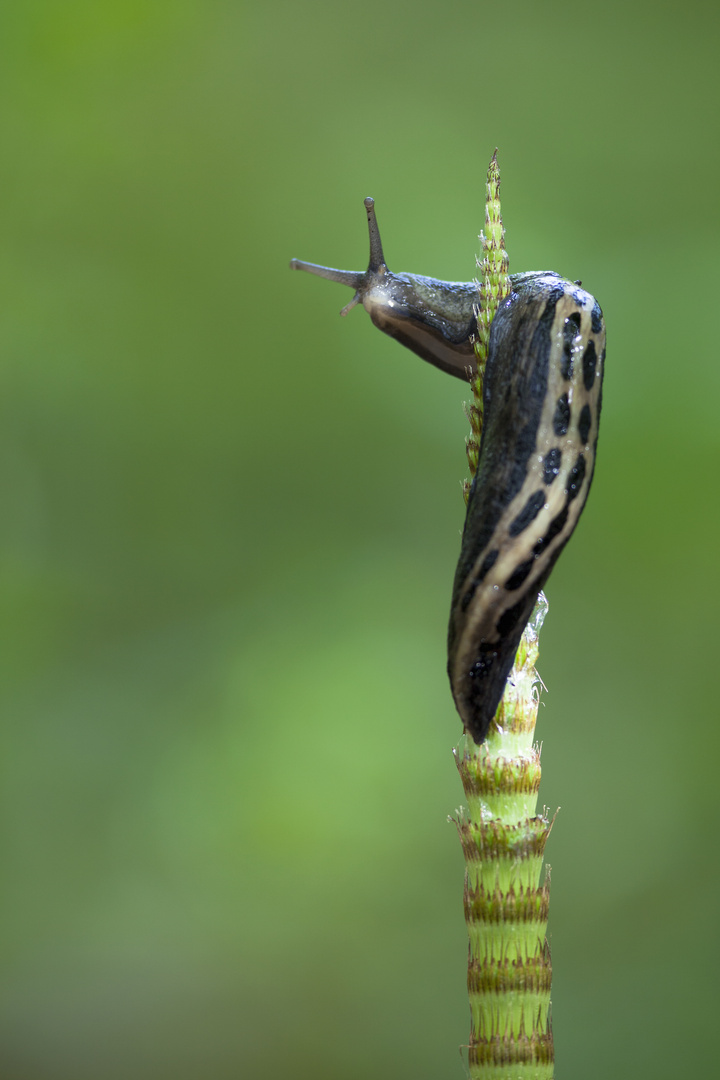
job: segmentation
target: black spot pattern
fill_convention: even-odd
[[[603,387],[601,383],[597,404],[596,410],[597,424],[599,425],[600,416],[601,416],[603,396]],[[598,431],[596,426],[596,443],[598,436]]]
[[[545,536],[538,540],[534,546],[533,551],[536,557],[540,556],[545,549],[552,541],[564,528],[569,515],[569,507],[567,503],[562,511],[553,519]]]
[[[466,611],[470,604],[477,588],[482,582],[489,571],[495,563],[499,555],[499,549],[492,549],[486,556],[481,565],[477,574],[473,578],[469,587],[464,594],[461,601],[461,610]]]
[[[513,591],[519,588],[525,581],[535,561],[535,554],[531,558],[518,565],[517,567],[505,584],[507,591]]]
[[[573,353],[572,349],[573,343],[579,331],[580,327],[581,318],[579,313],[572,313],[565,321],[563,329],[563,353],[560,368],[562,377],[567,380],[571,380],[573,373]]]
[[[480,583],[495,563],[499,555],[499,549],[493,549],[488,553],[483,561],[476,579],[478,584]]]
[[[567,485],[567,500],[569,504],[579,493],[586,473],[586,462],[583,454],[579,454],[577,459],[570,472]]]
[[[587,444],[592,422],[592,416],[590,406],[586,403],[581,411],[578,423],[578,430],[582,444]]]
[[[599,304],[596,300],[591,313],[591,326],[593,333],[599,334],[602,331],[603,315]]]
[[[550,485],[558,474],[562,463],[562,451],[558,448],[552,448],[546,455],[543,462],[543,481],[546,485]]]
[[[544,505],[546,497],[545,492],[541,489],[539,489],[530,496],[525,505],[509,527],[509,536],[514,537],[519,535],[530,525]]]
[[[583,357],[583,379],[586,390],[591,390],[595,379],[597,356],[595,345],[592,339],[588,344]]]
[[[563,353],[560,366],[560,371],[563,378],[569,381],[572,377],[573,373],[574,361],[571,343],[570,345],[566,340],[563,345]]]
[[[514,629],[523,612],[526,603],[524,596],[520,601],[504,612],[497,624],[497,630],[498,636],[502,639]]]
[[[569,427],[571,411],[567,394],[563,394],[557,401],[553,419],[553,429],[557,437],[566,435]]]

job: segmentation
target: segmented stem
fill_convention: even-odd
[[[496,149],[488,167],[486,187],[485,225],[479,237],[483,256],[477,260],[479,299],[477,317],[477,337],[475,343],[475,352],[477,360],[477,374],[472,381],[473,401],[466,407],[471,430],[466,446],[471,478],[463,484],[465,502],[469,498],[470,483],[477,470],[483,419],[483,388],[485,365],[487,360],[490,326],[500,303],[510,293],[509,270],[509,260],[504,245],[505,232],[503,227],[499,194],[500,188],[500,177]]]
[[[464,905],[469,938],[468,984],[471,1018],[469,1065],[471,1080],[552,1080],[554,1059],[550,1009],[551,970],[550,951],[546,939],[549,898],[549,873],[543,885],[539,885],[544,848],[553,822],[544,814],[535,816],[541,774],[539,746],[533,744],[539,694],[537,670],[538,634],[548,607],[542,592],[520,644],[505,693],[486,741],[479,746],[466,734],[454,754],[468,805],[460,812],[456,822],[466,861]]]

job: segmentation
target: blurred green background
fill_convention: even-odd
[[[460,844],[446,819],[462,799],[450,751],[460,732],[443,669],[445,627],[463,512],[459,481],[465,474],[463,388],[377,332],[361,309],[338,319],[349,292],[288,270],[290,256],[362,270],[367,249],[363,196],[374,195],[390,268],[458,280],[473,277],[487,160],[498,146],[511,270],[552,268],[581,281],[604,305],[609,339],[602,433],[594,490],[578,532],[552,577],[539,667],[549,689],[537,732],[544,745],[543,803],[563,807],[551,838],[555,1034],[559,1076],[659,1078],[709,1074],[716,1059],[719,733],[714,652],[718,596],[718,7],[709,3],[489,3],[241,4],[219,0],[9,0],[0,7],[1,604],[3,865],[0,1072],[5,1080],[112,1080],[116,1078],[354,1080],[463,1078],[457,1048],[468,1035]]]

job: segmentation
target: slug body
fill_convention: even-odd
[[[448,671],[454,699],[464,727],[478,744],[484,740],[501,699],[523,631],[539,593],[575,527],[587,499],[595,463],[605,352],[605,328],[601,308],[589,292],[551,272],[510,275],[511,294],[502,302],[492,322],[483,391],[483,425],[477,472],[472,483],[453,591],[448,640]],[[466,380],[475,374],[474,340],[480,298],[477,283],[440,282],[430,278],[389,272],[385,263],[372,199],[365,199],[370,235],[370,262],[366,272],[341,271],[292,260],[291,266],[354,287],[355,295],[342,314],[361,301],[377,326],[442,371]]]
[[[492,322],[484,384],[484,417],[478,469],[472,484],[452,598],[448,643],[448,671],[454,700],[465,728],[478,744],[484,740],[501,698],[520,640],[539,593],[575,527],[587,499],[595,463],[605,350],[605,329],[601,309],[590,293],[552,273],[517,275],[513,280],[513,292],[500,306]]]

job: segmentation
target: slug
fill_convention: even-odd
[[[501,699],[523,631],[539,593],[575,527],[587,499],[595,464],[605,353],[605,325],[599,304],[587,291],[551,272],[510,275],[511,293],[500,305],[491,326],[483,395],[483,426],[477,471],[472,483],[452,597],[448,642],[448,671],[453,697],[465,729],[478,744],[484,740]],[[466,380],[475,372],[473,343],[479,297],[477,283],[443,282],[421,276],[390,273],[385,263],[372,198],[365,199],[370,235],[370,261],[366,272],[341,271],[294,260],[289,265],[353,287],[356,293],[342,314],[362,301],[374,324],[442,371]]]
[[[576,525],[588,495],[595,463],[605,351],[605,328],[600,306],[588,292],[552,273],[515,275],[510,296],[500,305],[491,326],[483,395],[484,417],[478,469],[471,487],[459,561],[454,581],[448,642],[448,669],[453,696],[464,725],[478,744],[484,740],[499,703],[523,632],[538,595]]]

